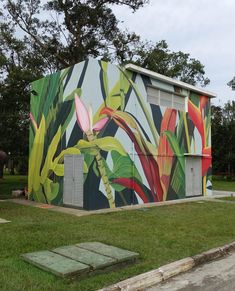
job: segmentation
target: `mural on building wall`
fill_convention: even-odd
[[[140,203],[154,202],[185,197],[185,153],[195,153],[209,156],[202,159],[202,174],[204,195],[210,188],[211,151],[210,144],[210,102],[208,97],[191,94],[188,103],[188,113],[147,103],[146,98],[146,86],[152,82],[151,78],[137,76],[137,74],[101,61],[89,60],[34,82],[32,85],[31,110],[29,174],[29,188],[30,198],[44,203],[63,204],[63,198],[64,154],[84,154],[84,208],[91,209],[119,206]],[[141,112],[141,118],[133,111],[136,106],[136,112]],[[200,135],[201,145],[197,144]]]

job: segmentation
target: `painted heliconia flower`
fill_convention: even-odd
[[[92,110],[90,106],[89,106],[88,110],[85,105],[79,97],[79,96],[75,94],[75,101],[76,115],[78,124],[84,133],[91,132],[95,131],[95,132],[99,131],[105,126],[109,119],[108,117],[103,118],[101,119],[93,125],[93,121]]]
[[[193,102],[189,100],[188,105],[188,111],[190,118],[200,134],[202,142],[202,155],[203,153],[202,162],[202,175],[203,177],[211,166],[211,147],[208,147],[206,143],[205,133],[205,122],[203,116],[203,110],[208,102],[209,98],[205,96],[200,96],[200,108],[196,107],[193,103]]]
[[[170,176],[173,162],[174,158],[174,153],[165,134],[161,134],[160,137],[159,141],[158,152],[157,163],[158,163],[161,182],[164,194],[164,199],[166,199],[167,194],[169,185],[170,183]],[[161,124],[161,131],[162,133],[166,131],[174,133],[176,125],[176,122],[177,112],[175,109],[167,108],[165,111]]]
[[[138,131],[138,127],[132,118],[128,113],[116,110],[116,111],[108,107],[104,107],[100,113],[105,114],[111,118],[112,118],[115,123],[121,128],[125,131],[132,141],[134,145],[135,150],[138,155],[141,164],[150,188],[152,195],[154,201],[163,201],[163,191],[162,186],[160,181],[159,168],[156,160],[154,156],[150,151],[147,144]],[[137,192],[144,202],[145,200],[143,197],[144,193],[141,189],[138,184],[134,182],[129,179],[122,178],[120,179],[115,179],[115,183],[125,186]]]

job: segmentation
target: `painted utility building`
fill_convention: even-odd
[[[212,187],[211,180],[211,126],[210,99],[216,95],[187,84],[130,64],[122,68],[105,62],[90,59],[36,81],[32,83],[31,109],[29,173],[29,197],[34,200],[50,204],[80,207],[88,210],[169,200],[202,195],[210,195]]]

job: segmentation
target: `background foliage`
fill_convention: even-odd
[[[60,0],[56,1],[24,0],[2,0],[0,6],[0,107],[1,111],[0,132],[0,149],[10,153],[19,164],[24,164],[22,156],[28,156],[28,130],[29,120],[28,115],[30,90],[29,83],[47,74],[81,61],[90,56],[119,63],[126,63],[130,62],[169,76],[194,84],[206,85],[210,81],[205,75],[204,66],[197,59],[191,58],[189,54],[181,52],[173,52],[169,49],[166,41],[160,41],[156,43],[141,40],[135,32],[119,29],[119,22],[112,9],[116,5],[123,5],[135,12],[135,11],[148,4],[148,0],[90,0],[82,1]]]
[[[223,107],[219,106],[212,106],[212,143],[213,149],[212,153],[213,155],[213,174],[223,174],[230,177],[235,174],[235,101],[231,102],[227,102]]]

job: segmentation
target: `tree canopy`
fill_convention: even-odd
[[[228,101],[223,107],[219,106],[212,106],[212,134],[213,152],[212,150],[213,156],[213,169],[214,173],[225,173],[231,175],[235,173],[235,101]]]
[[[205,72],[204,67],[199,60],[190,57],[190,54],[179,51],[177,52],[173,52],[169,50],[167,42],[165,40],[155,43],[157,44],[148,43],[144,44],[137,52],[136,60],[135,63],[140,66],[170,77],[179,79],[187,83],[194,85],[201,84],[199,85],[205,86],[209,84],[210,80],[205,76]]]
[[[191,84],[207,85],[209,81],[205,76],[204,66],[198,60],[191,58],[189,54],[181,52],[174,52],[169,49],[166,41],[160,41],[155,44],[141,39],[136,33],[120,29],[119,22],[113,10],[114,5],[125,6],[133,12],[147,4],[148,0],[62,0],[41,1],[37,0],[2,0],[0,7],[0,108],[1,112],[0,129],[0,149],[10,153],[14,156],[27,155],[28,147],[28,114],[29,110],[30,82],[47,74],[74,64],[90,57],[111,61],[115,63],[122,64],[131,62],[165,75],[185,81]]]

